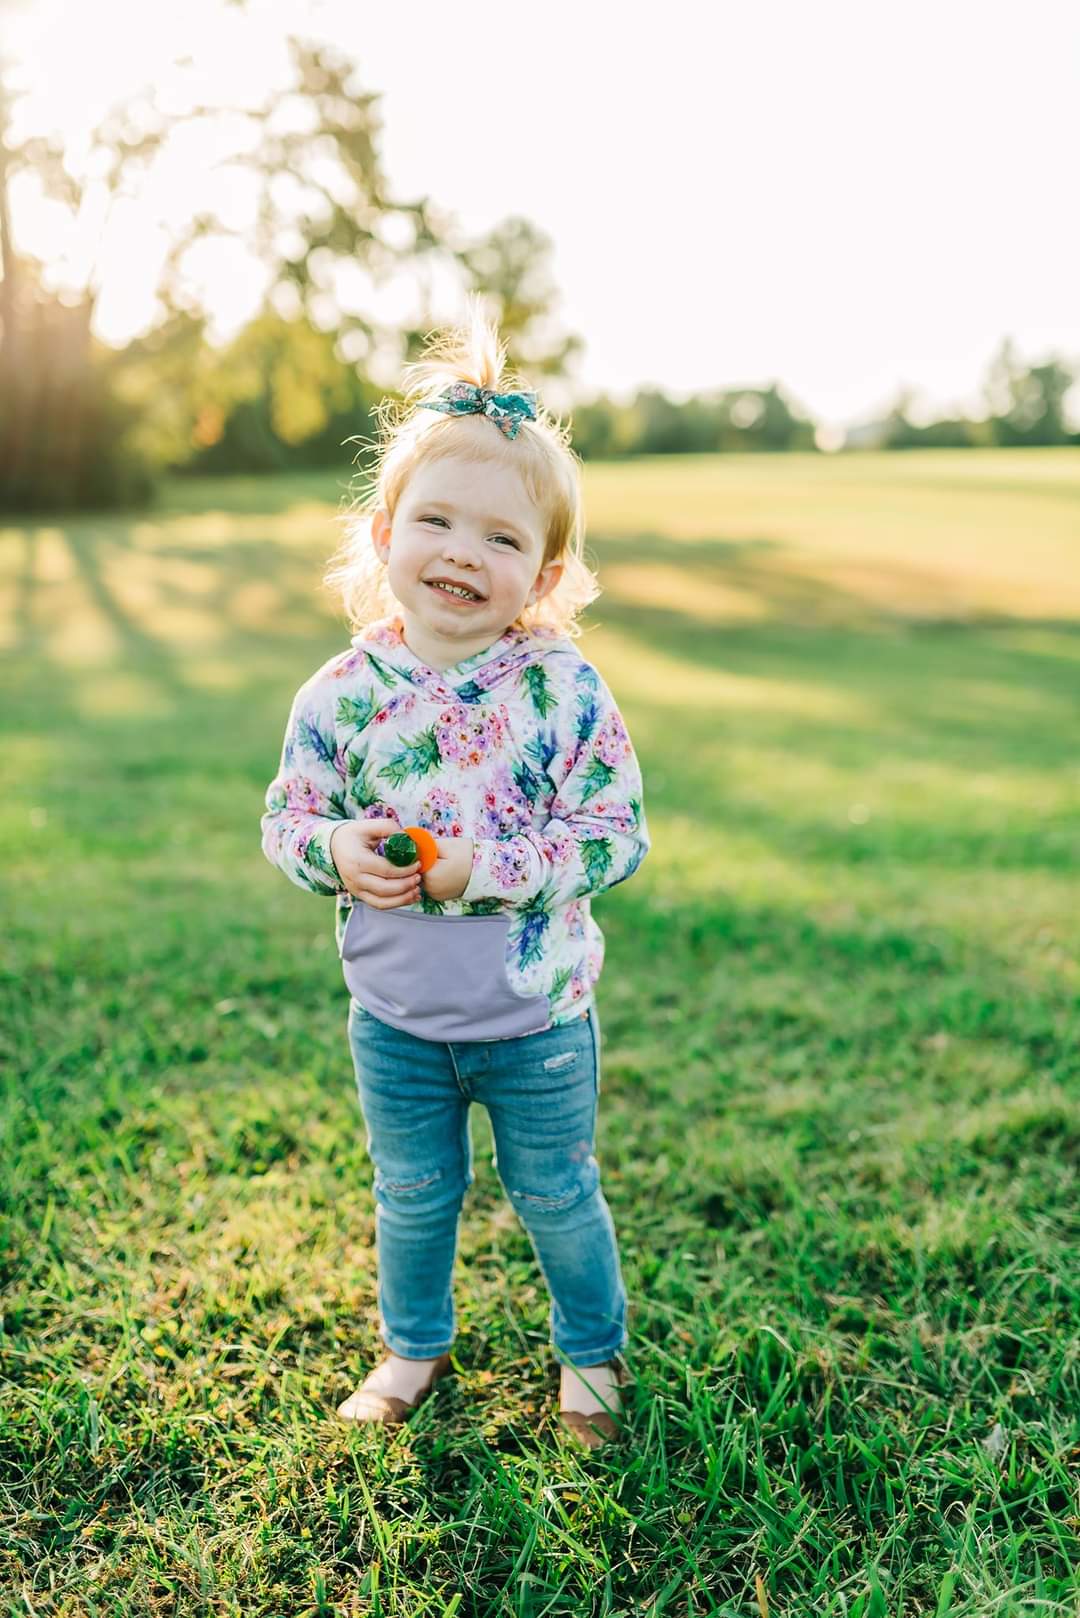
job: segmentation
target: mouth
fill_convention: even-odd
[[[454,585],[449,580],[425,580],[424,583],[442,598],[448,601],[462,606],[482,604],[485,598],[472,591],[471,587]]]

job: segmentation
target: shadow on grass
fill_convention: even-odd
[[[836,578],[812,577],[771,564],[785,552],[779,540],[731,538],[682,542],[645,534],[598,542],[600,570],[664,568],[679,580],[685,605],[643,604],[606,588],[594,612],[598,622],[636,636],[645,655],[654,649],[688,666],[723,669],[763,678],[808,679],[872,698],[886,718],[920,725],[931,748],[976,736],[989,723],[1006,726],[1035,743],[1030,707],[1010,714],[1001,687],[1076,716],[1080,628],[1073,620],[1018,620],[999,615],[958,618],[946,608],[936,613],[888,612]],[[348,630],[328,624],[319,587],[321,565],[339,537],[325,508],[297,501],[294,480],[262,509],[313,524],[311,541],[235,533],[238,513],[250,520],[257,479],[246,492],[230,489],[214,510],[198,512],[199,529],[221,522],[212,543],[184,539],[185,508],[133,520],[99,518],[24,527],[22,565],[16,569],[13,652],[20,655],[41,649],[35,626],[50,606],[41,593],[37,553],[40,534],[61,535],[89,604],[105,619],[121,647],[119,661],[177,694],[183,687],[175,672],[176,648],[145,620],[123,605],[105,577],[136,565],[198,562],[214,571],[212,590],[186,588],[165,576],[155,583],[160,605],[215,613],[220,621],[219,648],[242,666],[249,651],[295,649],[302,674],[306,640],[325,648],[325,656],[348,643]],[[762,616],[754,621],[700,609],[716,584],[753,603]],[[868,561],[884,595],[919,571],[889,558]],[[264,592],[255,621],[237,610],[238,598],[256,582]],[[160,532],[149,546],[144,535],[157,524]]]
[[[661,564],[684,579],[685,606],[646,604],[605,591],[596,618],[620,652],[646,671],[645,689],[624,705],[645,769],[647,810],[659,826],[667,815],[704,824],[721,848],[734,835],[793,863],[834,873],[840,898],[846,870],[890,868],[1061,872],[1077,855],[1076,821],[1026,807],[1015,817],[995,803],[985,823],[972,816],[970,797],[950,802],[949,785],[973,771],[1049,770],[1073,758],[1080,629],[1073,621],[917,622],[876,614],[855,592],[827,580],[789,577],[768,564],[779,544],[761,539],[682,542],[644,535],[602,542],[603,563],[631,569]],[[248,903],[258,910],[266,887],[255,834],[263,791],[275,768],[287,707],[299,683],[348,640],[317,608],[317,546],[259,532],[208,532],[203,511],[197,537],[185,537],[183,521],[147,532],[144,520],[69,522],[62,531],[84,597],[108,624],[119,646],[113,665],[170,699],[170,722],[138,712],[87,716],[81,699],[99,671],[57,666],[31,629],[49,609],[34,557],[36,529],[27,529],[18,601],[27,669],[8,711],[13,733],[65,737],[65,769],[82,783],[83,803],[136,858],[178,818],[218,825],[223,846],[256,851],[231,886],[251,885]],[[695,892],[674,864],[665,885],[655,861],[632,891],[617,896],[640,954],[703,968],[751,947],[768,970],[785,960],[802,973],[869,968],[884,951],[915,978],[933,970],[936,948],[894,913],[881,925],[865,919],[832,933],[797,905],[734,909],[723,893]],[[161,607],[188,606],[218,616],[220,650],[237,677],[225,692],[195,688],[184,673],[193,653],[154,633],[152,607],[141,614],[120,601],[105,576],[150,563],[197,560],[214,574],[210,591],[160,578]],[[933,768],[928,804],[852,823],[816,806],[797,775],[824,762],[856,779],[884,757]],[[194,835],[154,881],[156,901],[214,911],[221,868]],[[679,705],[648,698],[649,659],[658,660],[657,686],[669,671],[690,683],[716,673],[761,686],[751,708],[724,701]],[[767,616],[751,623],[702,617],[695,600],[717,578],[758,602]],[[807,689],[835,694],[851,719],[803,711],[770,694],[770,685],[789,693]],[[732,747],[761,758],[766,791],[728,763]],[[237,599],[255,580],[268,592],[253,620],[237,611]],[[790,777],[770,792],[776,758],[791,757]],[[300,509],[295,482],[278,491],[285,510]],[[244,510],[248,492],[232,489],[224,503]],[[985,970],[995,970],[989,945],[978,946]],[[677,892],[677,915],[665,909]]]

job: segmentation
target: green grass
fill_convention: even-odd
[[[289,885],[261,856],[257,825],[294,688],[348,636],[319,583],[342,477],[173,484],[155,513],[4,527],[4,704],[3,1161],[0,1612],[12,1615],[378,1615],[719,1614],[750,1618],[1047,1618],[1080,1612],[1080,1273],[1077,1251],[1080,726],[1080,458],[1075,453],[939,454],[662,460],[587,469],[591,553],[604,586],[580,645],[613,686],[643,761],[653,850],[635,878],[595,903],[608,951],[598,997],[604,1047],[598,1151],[631,1301],[632,1445],[591,1456],[558,1450],[548,1433],[557,1393],[543,1284],[492,1166],[488,1117],[473,1109],[477,1177],[465,1203],[457,1277],[458,1373],[397,1437],[338,1424],[332,1412],[377,1351],[372,1199],[329,905]]]

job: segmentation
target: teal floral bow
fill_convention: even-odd
[[[515,439],[523,419],[536,420],[538,396],[534,391],[500,393],[459,380],[448,385],[437,399],[422,401],[422,407],[456,415],[480,412],[493,420],[508,439]]]

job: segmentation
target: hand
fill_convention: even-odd
[[[418,860],[406,867],[397,866],[374,851],[374,846],[385,837],[402,830],[397,822],[386,818],[342,821],[331,834],[329,842],[331,857],[346,888],[351,894],[374,908],[387,909],[409,905],[419,899],[420,871]]]
[[[460,898],[467,887],[472,874],[473,862],[473,839],[465,837],[436,838],[438,854],[436,862],[422,877],[424,889],[430,897],[440,900]]]

